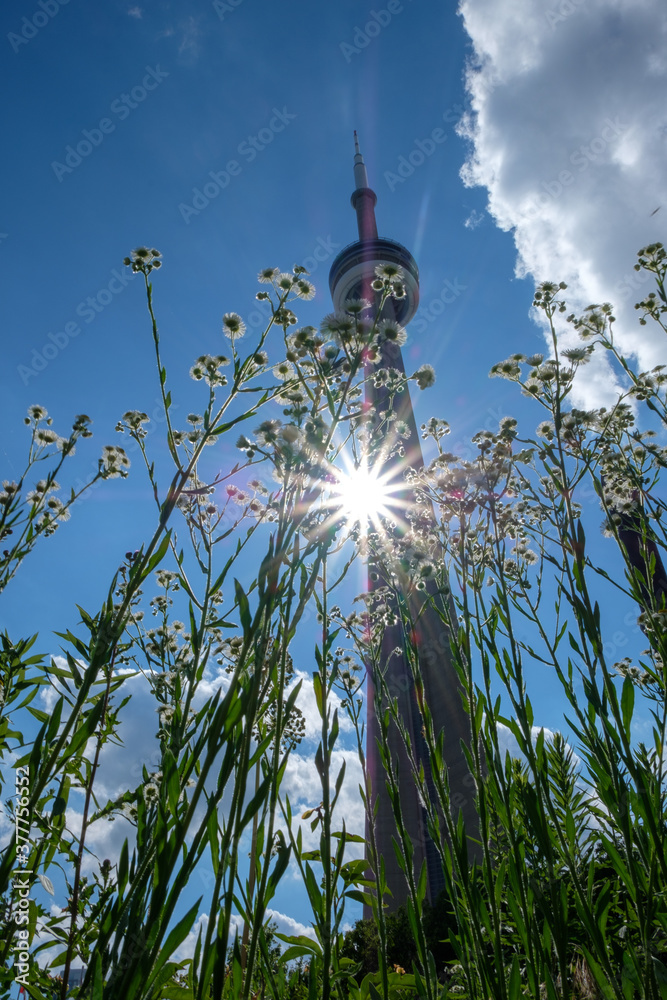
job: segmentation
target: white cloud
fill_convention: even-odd
[[[106,858],[114,865],[118,863],[123,845],[127,838],[130,854],[135,844],[135,828],[122,815],[112,820],[105,818],[93,822],[87,828],[85,842],[87,850],[82,860],[82,871],[86,876],[99,871],[99,863]],[[78,838],[81,831],[83,812],[70,805],[66,811],[67,829]],[[83,806],[83,796],[81,796],[81,810]]]
[[[179,25],[181,35],[178,52],[182,62],[193,63],[198,59],[200,52],[200,41],[202,33],[199,22],[200,19],[191,16]]]
[[[278,933],[289,935],[303,935],[312,939],[316,939],[315,931],[311,925],[306,925],[298,921],[294,918],[279,911],[271,909],[267,909],[267,915],[272,922],[276,924]]]
[[[334,829],[341,829],[343,819],[348,833],[363,835],[365,826],[364,810],[358,788],[362,780],[362,774],[357,752],[353,750],[335,749],[332,754],[331,773],[332,790],[343,763],[346,767],[345,776],[334,815]],[[307,809],[317,808],[322,798],[321,784],[312,754],[303,755],[293,752],[290,756],[281,788],[281,794],[289,796],[296,830],[299,824],[301,814]],[[301,822],[305,850],[319,847],[319,827],[313,832],[310,827],[311,819]],[[348,858],[363,856],[359,844],[348,847]]]
[[[145,677],[140,674],[127,678],[117,697],[132,696],[121,712],[119,733],[122,743],[108,741],[102,749],[95,784],[95,793],[100,806],[141,785],[143,766],[151,773],[160,767],[159,745],[156,736],[158,722],[154,696]],[[307,723],[304,747],[290,756],[280,793],[290,795],[296,826],[302,824],[305,849],[313,849],[319,845],[319,830],[311,831],[309,821],[301,821],[301,812],[319,806],[322,796],[319,776],[314,763],[314,744],[319,742],[321,731],[311,674],[296,670],[293,684],[302,681],[299,703]],[[356,749],[347,749],[339,744],[333,752],[332,767],[332,786],[344,762],[346,773],[335,815],[335,829],[341,829],[343,818],[349,833],[364,834],[364,815],[358,789],[361,773]],[[131,852],[135,843],[135,829],[124,817],[118,816],[113,820],[101,819],[88,826],[86,844],[90,851],[84,856],[83,871],[87,876],[98,870],[99,860],[106,858],[117,865],[124,840],[128,839]],[[231,677],[213,664],[200,684],[194,701],[197,708],[220,687],[226,691]],[[82,822],[84,793],[72,788],[66,812],[67,828],[78,838]],[[200,864],[193,876],[194,892],[206,896],[213,880],[213,873]],[[341,741],[352,726],[344,711],[340,713]],[[179,955],[194,947],[197,927],[179,951]],[[43,707],[52,707],[52,687],[43,691]],[[350,845],[346,857],[351,858],[361,856],[361,845]],[[9,819],[0,812],[0,829],[12,829]],[[85,750],[91,761],[95,751],[94,738]],[[310,933],[289,927],[285,924],[280,927],[286,933]],[[333,709],[340,706],[340,699],[333,693],[330,702]],[[194,828],[202,817],[196,813],[194,820]],[[222,805],[222,812],[226,812],[226,798]],[[278,826],[284,827],[279,815]]]
[[[525,757],[522,752],[515,736],[507,726],[498,722],[496,725],[498,744],[502,760],[508,751],[512,757],[525,762]],[[550,742],[554,740],[556,732],[546,727],[534,726],[531,727],[531,740],[534,746],[539,735],[543,731],[545,741]],[[572,755],[572,762],[575,767],[579,767],[582,762],[580,758],[569,744]]]
[[[201,913],[197,918],[191,930],[182,943],[173,955],[174,960],[178,961],[182,961],[193,958],[197,940],[201,930],[202,943],[206,935],[209,922],[209,915],[206,913]],[[243,924],[239,914],[232,913],[230,920],[230,944],[233,940],[237,929],[241,933]]]
[[[617,319],[617,342],[624,352],[635,354],[642,370],[664,361],[664,333],[650,325],[639,327],[634,306],[651,288],[633,269],[637,249],[663,237],[667,205],[667,177],[664,166],[667,143],[667,10],[660,0],[461,0],[460,11],[475,51],[466,79],[472,111],[462,125],[473,146],[462,175],[467,184],[487,187],[488,210],[501,229],[514,231],[518,275],[567,281],[569,302],[575,312],[593,302],[612,301]],[[610,400],[611,378],[605,361],[584,370],[579,401],[595,406]]]
[[[174,954],[173,958],[177,961],[182,961],[193,958],[196,945],[200,932],[202,937],[202,942],[205,938],[209,921],[209,915],[204,913],[199,915],[194,924],[192,929]]]
[[[515,736],[512,732],[509,727],[501,723],[497,723],[496,728],[499,749],[503,759],[508,751],[511,757],[523,760],[525,759]],[[532,726],[531,734],[533,744],[537,738],[538,734],[542,731],[540,727]],[[553,731],[544,727],[545,740],[549,741],[553,739],[554,735]]]
[[[302,685],[297,700],[297,704],[303,714],[305,722],[305,740],[320,740],[321,734],[321,719],[317,706],[311,673],[299,670],[295,670],[293,682],[287,690],[288,696],[300,680]],[[340,708],[341,698],[333,691],[328,698],[332,716],[334,711],[338,709],[338,720],[341,733],[345,734],[353,732],[353,725],[346,712]]]
[[[474,209],[465,220],[464,225],[465,227],[472,230],[476,229],[484,221],[484,213],[481,213]]]
[[[201,930],[202,942],[205,938],[209,922],[209,914],[201,913],[197,918],[191,930],[174,954],[173,958],[177,961],[182,961],[193,958],[197,940]],[[267,909],[267,917],[272,923],[276,924],[278,933],[289,935],[304,935],[314,939],[316,935],[312,927],[301,923],[292,917],[277,910]],[[233,912],[230,919],[230,929],[229,942],[232,943],[236,932],[242,935],[243,925],[242,917]]]

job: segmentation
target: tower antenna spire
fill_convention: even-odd
[[[354,129],[355,154],[354,159],[354,170],[355,190],[352,195],[351,202],[356,211],[359,237],[363,241],[377,239],[378,235],[374,209],[377,202],[377,197],[375,193],[369,186],[366,166],[360,148],[357,133]]]
[[[360,149],[357,131],[354,130],[355,153],[354,162],[354,176],[356,189],[367,188],[369,187],[366,167]]]

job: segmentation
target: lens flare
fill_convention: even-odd
[[[390,483],[389,476],[381,474],[364,464],[344,471],[337,470],[336,483],[332,490],[331,508],[335,517],[346,521],[351,527],[358,523],[363,530],[371,524],[375,526],[380,525],[380,519],[395,516],[396,501],[392,497],[401,487]]]

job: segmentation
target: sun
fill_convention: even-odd
[[[358,523],[362,529],[367,529],[369,525],[379,526],[382,518],[395,516],[397,503],[395,495],[401,486],[390,483],[390,477],[363,463],[356,467],[351,467],[346,470],[336,470],[335,476],[336,481],[331,491],[331,506],[332,514],[336,519],[345,520],[350,528]]]

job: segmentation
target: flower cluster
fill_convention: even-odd
[[[373,326],[372,322],[360,316],[340,311],[325,316],[320,325],[320,329],[325,338],[344,350],[348,356],[365,348],[377,346],[375,342],[369,342]]]
[[[416,381],[418,386],[421,390],[432,387],[435,383],[435,372],[433,368],[430,364],[425,364],[415,371],[411,377]]]
[[[224,335],[232,341],[239,339],[245,334],[246,330],[245,324],[239,315],[235,313],[226,313],[223,317],[222,326]]]
[[[387,343],[394,344],[398,346],[404,346],[407,340],[407,334],[404,328],[394,320],[390,319],[385,319],[380,321],[378,328],[378,338],[380,344]]]
[[[579,318],[572,314],[567,317],[583,341],[598,341],[611,344],[613,340],[612,328],[615,320],[610,302],[602,304],[590,304]]]
[[[93,436],[89,428],[90,418],[84,414],[77,415],[73,424],[70,436],[66,438],[59,435],[52,429],[52,419],[45,408],[38,404],[34,404],[28,407],[27,415],[24,419],[25,424],[32,427],[32,439],[36,458],[44,457],[43,452],[52,445],[64,456],[74,455],[76,442],[79,437],[87,438]]]
[[[4,508],[9,506],[18,494],[20,489],[19,484],[13,481],[3,480],[3,488],[0,494],[0,506]],[[46,489],[46,484],[44,483],[43,491]]]
[[[149,422],[150,419],[146,413],[138,410],[131,410],[124,413],[122,419],[116,425],[116,431],[122,433],[127,429],[133,438],[140,439],[144,438],[148,432],[143,425]]]
[[[383,367],[373,372],[372,379],[373,383],[376,388],[384,387],[390,396],[404,391],[406,383],[405,377],[400,370],[392,367]]]
[[[638,252],[638,263],[634,266],[637,271],[642,269],[651,272],[656,276],[658,287],[658,293],[651,292],[640,302],[636,304],[635,308],[643,311],[639,321],[641,325],[645,325],[647,316],[659,323],[663,329],[667,329],[663,317],[667,312],[667,296],[665,292],[665,279],[667,275],[667,253],[662,243],[655,243],[647,246]]]
[[[405,298],[406,290],[404,279],[404,270],[398,265],[387,262],[375,268],[376,277],[372,283],[371,286],[374,291],[399,299]]]
[[[665,365],[659,365],[647,372],[642,372],[635,375],[633,379],[633,383],[628,391],[629,395],[638,400],[645,401],[657,397],[664,403],[664,391],[662,388],[667,382],[667,374]]]
[[[262,283],[271,284],[278,293],[283,301],[291,294],[300,299],[306,301],[311,300],[315,294],[315,286],[302,276],[308,272],[302,266],[295,266],[292,273],[288,272],[280,272],[278,268],[266,268],[261,270],[258,275],[258,280]],[[267,293],[260,293],[257,298],[265,298]]]
[[[135,274],[140,272],[148,276],[152,270],[161,267],[161,253],[155,249],[148,249],[142,245],[131,252],[130,257],[125,257],[123,262],[125,266],[129,266]]]
[[[101,478],[105,479],[118,478],[116,477],[126,478],[130,465],[130,461],[126,453],[122,447],[107,445],[103,447],[103,453],[98,464]]]
[[[425,423],[421,425],[422,439],[426,440],[432,437],[440,449],[440,442],[442,438],[450,433],[450,427],[447,421],[437,418],[432,417]]]
[[[642,671],[638,666],[633,666],[632,661],[629,657],[625,657],[620,661],[613,664],[613,670],[620,676],[624,678],[628,678],[635,684],[639,686],[643,686],[653,678],[650,673],[646,671]]]
[[[223,355],[202,355],[197,358],[195,363],[190,370],[190,376],[197,381],[203,381],[211,387],[225,386],[227,383],[227,379],[225,375],[221,373],[220,369],[230,363],[230,359]]]

